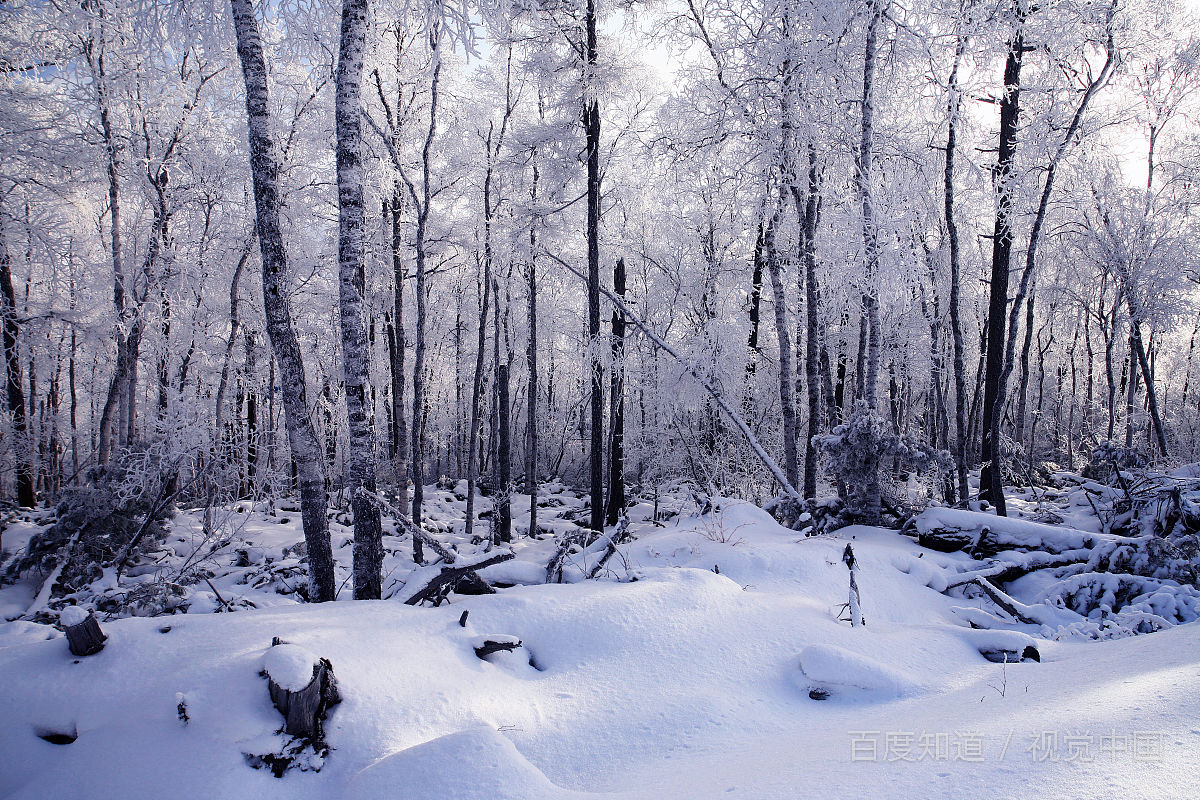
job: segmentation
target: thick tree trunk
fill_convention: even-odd
[[[16,464],[16,488],[18,505],[31,508],[36,504],[34,485],[34,472],[31,460],[31,448],[22,381],[22,373],[19,354],[19,327],[16,314],[15,296],[12,279],[11,262],[4,231],[3,216],[0,215],[0,307],[3,318],[2,322],[8,409],[11,415],[14,441],[11,448]]]
[[[279,167],[271,132],[266,66],[259,31],[250,0],[231,0],[239,56],[245,81],[251,168],[255,194],[256,222],[263,269],[264,307],[268,333],[279,369],[287,432],[300,487],[302,518],[309,561],[310,599],[319,602],[334,600],[334,568],[329,537],[324,489],[324,472],[319,444],[309,416],[303,361],[290,313],[286,283],[288,271],[287,256],[280,227],[278,177]]]
[[[339,221],[339,309],[344,385],[348,422],[347,479],[354,524],[353,566],[355,599],[377,599],[381,598],[383,549],[379,509],[368,496],[376,491],[375,433],[366,395],[370,382],[370,350],[365,323],[365,273],[364,260],[365,238],[361,119],[361,85],[368,11],[367,0],[343,0],[340,44],[336,75],[335,109]]]

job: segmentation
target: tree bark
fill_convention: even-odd
[[[967,44],[967,36],[960,31],[956,37],[955,57],[949,80],[948,120],[944,172],[944,208],[951,274],[950,279],[949,312],[952,332],[956,430],[955,449],[955,461],[959,499],[964,502],[970,497],[967,473],[967,443],[969,438],[966,419],[967,410],[966,379],[963,332],[961,318],[961,261],[959,235],[954,209],[955,197],[954,176],[961,98],[958,88],[958,72]]]
[[[23,507],[31,508],[37,503],[34,488],[34,472],[31,460],[29,434],[19,353],[19,327],[17,319],[10,257],[5,236],[2,214],[0,217],[0,311],[3,317],[3,342],[6,374],[7,402],[12,421],[14,442],[11,448],[16,464],[16,478],[17,504]]]
[[[771,218],[765,230],[763,247],[765,264],[772,286],[774,315],[779,357],[779,387],[784,455],[783,464],[785,476],[791,485],[796,486],[800,481],[796,442],[796,421],[793,377],[792,348],[788,326],[786,297],[781,277],[780,257],[776,245],[776,233],[779,224],[783,195],[781,191]]]
[[[992,503],[999,515],[1006,515],[999,447],[999,424],[1003,406],[1001,397],[1005,355],[1006,337],[1005,324],[1008,311],[1008,288],[1012,243],[1012,207],[1013,203],[1012,168],[1016,152],[1020,105],[1020,74],[1025,50],[1022,12],[1018,12],[1017,28],[1009,44],[1004,73],[1004,96],[1001,100],[999,146],[995,175],[998,195],[992,253],[985,380],[982,421],[980,497]]]
[[[332,601],[335,595],[334,568],[327,522],[323,467],[320,447],[310,419],[305,387],[304,364],[291,317],[286,284],[288,271],[287,256],[280,226],[280,205],[278,183],[279,166],[270,127],[267,73],[258,27],[250,0],[230,0],[237,40],[237,47],[245,82],[251,169],[254,187],[257,229],[263,270],[264,307],[268,333],[279,370],[288,436],[300,488],[302,519],[309,561],[310,599],[317,602]]]
[[[353,566],[355,599],[377,599],[381,598],[383,549],[380,513],[368,495],[376,490],[375,432],[367,404],[367,391],[370,384],[370,350],[364,319],[365,272],[364,261],[365,237],[361,118],[361,85],[368,11],[368,0],[343,0],[339,55],[337,60],[335,102],[337,174],[339,209],[339,310],[344,386],[349,432],[347,455],[347,479],[354,524]]]
[[[610,442],[608,500],[606,520],[607,525],[615,525],[624,513],[625,501],[624,468],[624,376],[625,320],[619,309],[614,307],[611,324],[612,336],[612,367],[610,375]],[[624,258],[619,258],[614,269],[613,286],[615,294],[624,301],[626,289],[626,276]]]
[[[599,240],[601,185],[600,167],[601,125],[598,97],[598,88],[595,73],[598,57],[596,0],[586,0],[585,23],[585,73],[583,102],[587,161],[587,212],[586,239],[588,270],[588,334],[590,366],[590,525],[593,530],[602,532],[605,520],[603,453],[604,449],[603,428],[604,387],[600,351],[600,301]]]

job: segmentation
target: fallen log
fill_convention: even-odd
[[[457,555],[446,547],[386,499],[379,494],[360,488],[359,490],[365,496],[393,516],[401,527],[416,539],[432,550],[448,564],[454,564],[457,560]]]
[[[995,604],[1015,619],[1023,623],[1039,625],[1044,624],[1043,620],[1036,618],[1034,609],[1021,603],[994,586],[984,577],[977,577],[973,580]]]
[[[510,551],[505,551],[469,565],[443,567],[438,575],[403,602],[409,605],[417,605],[427,600],[431,601],[436,608],[451,591],[455,590],[459,582],[465,579],[475,586],[482,581],[476,571],[514,558],[515,554]]]
[[[946,589],[966,585],[973,582],[978,578],[986,578],[998,584],[1007,583],[1037,570],[1087,563],[1092,555],[1092,550],[1070,551],[1062,554],[1032,553],[1023,562],[997,561],[981,569],[960,573],[947,581]]]
[[[617,547],[625,538],[629,523],[628,517],[622,516],[612,534],[604,537],[606,541],[605,550],[603,554],[588,572],[587,577],[590,579],[595,578],[604,567],[608,560],[616,553]]]

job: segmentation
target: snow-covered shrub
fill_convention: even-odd
[[[1104,441],[1094,448],[1087,463],[1081,473],[1083,477],[1109,483],[1114,476],[1114,469],[1126,470],[1143,469],[1150,464],[1149,458],[1143,449],[1135,447],[1127,448],[1112,441]]]
[[[164,522],[170,515],[169,499],[177,474],[167,463],[144,452],[127,452],[112,461],[106,468],[93,470],[86,485],[65,488],[60,494],[54,524],[41,530],[32,537],[24,555],[10,564],[8,571],[10,578],[32,570],[48,576],[58,569],[53,588],[55,596],[70,594],[101,578],[106,568],[116,565],[118,560],[129,563],[141,552],[156,547],[165,532]]]
[[[947,469],[950,465],[949,455],[943,451],[935,451],[923,444],[892,431],[890,423],[869,409],[864,401],[857,401],[854,413],[848,421],[838,426],[829,434],[814,436],[813,441],[822,453],[830,470],[837,475],[844,490],[845,510],[842,515],[847,523],[857,521],[877,522],[883,493],[881,469],[894,460],[907,468],[919,471],[938,468]]]

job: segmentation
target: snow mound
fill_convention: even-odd
[[[346,800],[496,800],[551,800],[602,796],[566,790],[555,785],[535,766],[527,760],[507,738],[493,729],[480,727],[447,735],[385,757],[356,775],[350,782],[342,797]]]
[[[302,690],[312,682],[315,667],[319,664],[319,659],[308,650],[293,644],[281,644],[269,648],[263,658],[263,669],[275,684],[288,691],[296,692]]]
[[[804,648],[799,656],[801,670],[807,678],[825,686],[842,687],[899,696],[913,692],[918,688],[916,684],[900,672],[867,657],[833,645],[823,644],[813,644]]]
[[[1169,473],[1170,477],[1184,479],[1200,478],[1200,462],[1195,463],[1190,463],[1182,466]]]

